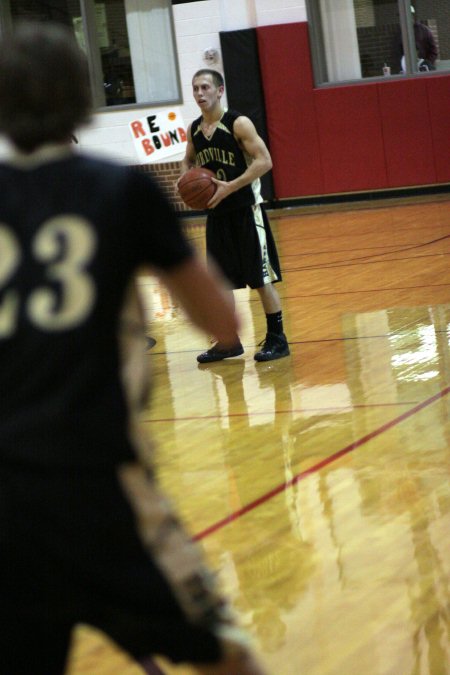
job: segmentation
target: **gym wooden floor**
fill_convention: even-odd
[[[209,342],[188,324],[184,315],[152,277],[139,279],[147,305],[153,304],[155,317],[149,332],[158,341],[147,357],[155,372],[156,386],[154,401],[143,417],[144,426],[156,439],[159,476],[195,537],[199,539],[270,675],[449,675],[450,662],[450,198],[440,197],[332,210],[284,210],[270,213],[285,278],[278,288],[283,301],[285,328],[291,347],[291,357],[266,364],[256,364],[252,356],[265,332],[263,314],[256,293],[243,290],[236,292],[237,307],[242,317],[245,357],[201,367],[195,357]],[[85,627],[77,633],[69,675],[139,675],[144,672],[115,647]],[[205,229],[201,223],[188,226],[188,235],[203,250]],[[157,661],[166,674],[189,675],[192,671]]]

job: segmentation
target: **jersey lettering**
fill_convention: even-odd
[[[191,137],[195,152],[197,165],[206,167],[214,172],[218,178],[230,182],[242,175],[248,168],[250,160],[233,133],[234,125],[240,114],[235,111],[224,111],[220,121],[210,137],[206,136],[202,131],[202,116],[192,122],[191,129]],[[262,201],[260,193],[260,183],[258,179],[250,184],[245,185],[223,199],[214,209],[214,213],[218,214],[252,205]]]
[[[214,160],[222,164],[234,167],[236,166],[235,155],[231,152],[220,148],[214,147],[206,148],[199,151],[198,150],[196,163],[201,166],[206,164]]]
[[[34,259],[43,266],[43,283],[25,298],[20,298],[17,289],[7,287],[22,259],[22,253],[19,242],[9,227],[0,224],[0,247],[2,251],[0,266],[0,292],[4,289],[3,300],[0,304],[0,337],[7,338],[15,333],[21,302],[25,308],[25,315],[34,326],[46,331],[61,331],[74,328],[87,318],[93,306],[96,296],[96,289],[93,280],[86,270],[96,250],[96,239],[94,231],[86,220],[77,216],[65,215],[53,218],[45,222],[37,232],[32,242],[32,252]]]
[[[0,291],[7,286],[12,276],[16,270],[20,262],[20,247],[13,233],[5,226],[0,223],[0,248],[1,252],[0,261]],[[17,291],[11,288],[5,291],[3,298],[0,302],[0,337],[9,337],[12,333],[14,329],[14,322],[19,306],[19,299]]]

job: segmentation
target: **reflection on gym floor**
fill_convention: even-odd
[[[201,540],[226,592],[230,595],[268,671],[276,675],[350,675],[444,675],[450,673],[450,341],[450,200],[395,202],[370,208],[304,213],[286,210],[270,213],[285,278],[279,286],[292,356],[266,364],[255,363],[252,356],[264,334],[264,321],[257,298],[247,289],[235,293],[242,320],[243,357],[199,367],[195,356],[208,346],[153,278],[142,277],[139,282],[146,304],[154,315],[150,331],[157,343],[145,356],[156,380],[155,398],[142,423],[157,439],[157,463],[161,481],[179,508],[193,536]],[[89,673],[89,650],[103,648],[112,673],[131,675],[143,672],[131,662],[115,671],[120,654],[87,633],[79,642],[70,675]],[[187,226],[190,238],[203,250],[204,230],[202,223]],[[165,672],[187,675],[192,671],[157,661]]]

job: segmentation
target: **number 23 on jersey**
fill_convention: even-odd
[[[43,267],[42,284],[31,290],[26,297],[21,297],[18,289],[14,287],[12,279],[23,261],[23,255],[20,242],[12,229],[0,222],[0,338],[10,338],[15,332],[21,308],[24,308],[26,317],[35,327],[48,332],[59,332],[74,328],[84,321],[92,309],[96,296],[96,285],[86,270],[96,251],[96,235],[88,221],[78,216],[68,214],[55,217],[42,224],[31,242],[31,250],[34,260]],[[62,290],[59,295],[55,288],[55,281]]]

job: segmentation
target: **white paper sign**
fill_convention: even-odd
[[[170,109],[166,111],[148,115],[149,116],[132,121],[129,125],[137,153],[141,163],[157,162],[165,158],[178,154],[184,154],[187,142],[187,135],[185,126],[182,118],[178,110],[174,109]]]

